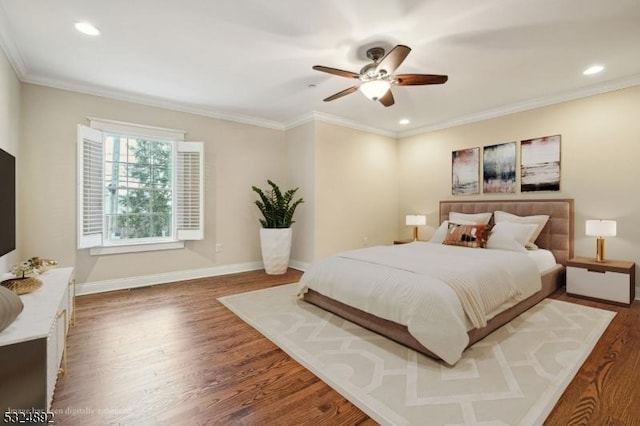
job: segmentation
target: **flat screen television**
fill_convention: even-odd
[[[16,246],[16,180],[15,157],[0,148],[0,257],[14,250]]]

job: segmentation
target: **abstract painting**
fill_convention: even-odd
[[[479,148],[477,147],[452,152],[452,195],[479,194]]]
[[[558,135],[544,137],[521,141],[521,192],[542,191],[560,191],[560,150],[561,136]]]
[[[483,193],[515,193],[516,187],[516,142],[511,142],[488,146],[483,148]]]

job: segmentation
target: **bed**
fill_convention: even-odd
[[[470,321],[464,298],[460,298],[459,304],[464,306],[464,341],[454,336],[460,332],[450,331],[435,319],[435,326],[425,321],[433,321],[425,316],[423,325],[390,320],[394,316],[370,313],[376,309],[361,306],[355,307],[338,299],[349,299],[328,296],[331,292],[322,288],[312,288],[306,276],[321,267],[314,264],[301,279],[299,293],[304,300],[429,356],[440,359],[452,365],[460,358],[462,351],[553,293],[564,284],[565,264],[573,255],[573,239],[574,219],[573,200],[569,199],[542,200],[440,201],[439,217],[441,222],[448,220],[451,212],[469,215],[480,213],[500,211],[523,217],[548,214],[548,220],[534,242],[542,251],[546,250],[553,255],[554,262],[539,271],[538,289],[524,297],[505,304],[484,321]],[[368,280],[367,274],[374,279],[385,271],[378,264],[371,264],[369,258],[359,258],[365,255],[357,250],[336,255],[348,269],[352,263],[358,267],[326,275],[333,281],[329,284],[349,293],[353,279]],[[399,246],[374,248],[366,255],[380,258],[382,263],[388,263],[382,258],[392,255],[399,258],[400,265],[396,267],[405,277],[421,271],[421,266],[404,266],[403,257],[422,256],[422,252],[433,250],[437,252],[450,249],[440,248],[440,244],[418,242]],[[472,252],[487,256],[487,260],[478,261],[478,265],[489,265],[492,261],[487,252],[499,252],[494,250],[451,247],[460,252]],[[389,305],[383,308],[391,312],[404,309],[404,305],[400,307],[386,295],[375,303]],[[420,327],[426,332],[439,335],[443,341],[425,344],[425,337],[415,331]],[[444,295],[443,302],[435,302],[430,305],[451,304],[451,311],[459,311],[463,306],[452,306],[457,302],[452,302],[449,295]],[[503,252],[504,263],[521,262],[515,254]],[[522,261],[522,269],[530,268],[526,261]],[[414,303],[429,303],[425,298]],[[514,275],[517,281],[526,275]],[[454,349],[446,349],[449,344]],[[368,300],[377,299],[375,295]],[[442,290],[446,293],[452,290]]]

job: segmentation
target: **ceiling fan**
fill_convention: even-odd
[[[397,45],[385,55],[385,50],[380,47],[374,47],[367,50],[366,56],[374,62],[366,65],[357,73],[319,65],[312,66],[314,70],[349,78],[360,80],[360,84],[338,92],[324,99],[326,103],[359,90],[368,98],[374,101],[378,101],[387,108],[395,103],[391,89],[391,85],[404,86],[443,84],[448,80],[448,76],[444,75],[422,74],[393,74],[412,50],[406,45]]]

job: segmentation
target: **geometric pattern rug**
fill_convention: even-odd
[[[282,349],[289,355],[380,424],[401,425],[533,425],[542,424],[605,330],[616,313],[608,311],[550,299],[546,299],[465,351],[461,360],[452,367],[423,355],[299,299],[296,295],[296,283],[219,298],[220,302]]]

